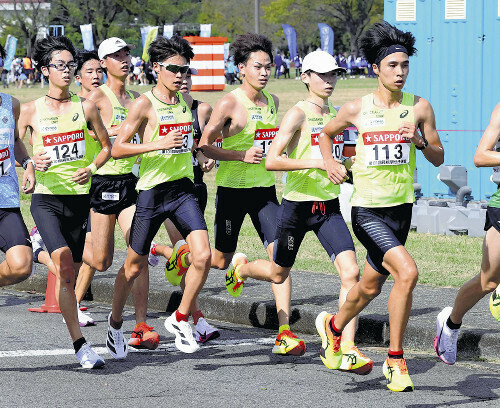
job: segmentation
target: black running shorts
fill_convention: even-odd
[[[352,226],[354,234],[367,250],[367,261],[376,271],[384,275],[389,275],[389,273],[382,265],[383,259],[386,252],[392,248],[402,245],[404,246],[409,232],[410,227],[413,204],[407,203],[391,207],[372,208],[362,207],[352,207]]]
[[[91,208],[97,213],[110,215],[113,214],[117,215],[123,210],[135,204],[137,200],[138,195],[136,191],[137,177],[132,173],[121,175],[92,175],[90,194],[91,198]]]
[[[201,210],[204,215],[204,213],[206,208],[208,195],[207,188],[206,184],[203,182],[199,183],[195,183],[194,186],[194,193],[199,204]]]
[[[226,253],[231,253],[236,250],[239,233],[246,214],[249,214],[252,222],[265,248],[274,241],[276,230],[277,213],[279,206],[276,196],[276,190],[274,185],[270,187],[236,188],[218,187],[216,198],[215,231],[215,248],[221,252]]]
[[[33,194],[31,204],[31,212],[36,225],[47,249],[50,254],[56,250],[63,247],[69,247],[72,253],[74,262],[81,262],[84,248],[90,204],[90,197],[88,194],[82,195],[62,195],[40,194]]]
[[[197,200],[194,194],[194,186],[191,180],[187,178],[183,179],[162,183],[149,190],[140,191],[137,201],[136,210],[132,223],[130,235],[130,246],[138,255],[147,255],[150,250],[150,246],[153,239],[165,219],[169,218],[185,239],[192,231],[199,230],[207,230],[205,221]]]
[[[20,245],[31,247],[31,240],[19,208],[0,208],[0,250],[5,253],[12,247]]]
[[[487,231],[492,227],[493,227],[498,231],[500,232],[500,208],[487,206],[487,210],[486,213],[484,230]]]
[[[339,199],[335,199],[323,202],[306,201],[302,202],[290,201],[283,199],[278,211],[276,237],[273,252],[273,259],[275,263],[283,267],[292,267],[301,243],[307,231],[314,231],[320,242],[327,252],[333,262],[338,254],[344,251],[354,251],[354,244],[350,233],[340,211]]]

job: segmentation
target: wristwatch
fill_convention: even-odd
[[[194,149],[192,153],[193,157],[196,158],[198,153],[201,151],[203,153],[204,153],[203,149],[204,148],[198,147]]]
[[[423,150],[428,146],[428,142],[427,139],[426,139],[422,137],[424,141],[424,146],[420,147],[415,145],[415,148],[418,150]]]

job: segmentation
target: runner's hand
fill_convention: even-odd
[[[92,174],[91,170],[88,168],[81,168],[76,171],[72,177],[72,180],[76,183],[82,185],[86,184],[89,181]]]
[[[36,182],[35,173],[35,171],[33,167],[28,164],[27,168],[24,172],[22,182],[22,187],[23,193],[28,194],[32,193],[34,191]]]
[[[47,171],[51,164],[50,156],[45,153],[47,152],[44,151],[37,153],[35,155],[31,156],[35,163],[35,169],[39,171]]]
[[[414,123],[407,122],[403,122],[399,129],[399,133],[404,137],[408,139],[414,144],[418,147],[423,147],[425,144],[424,140],[420,135],[417,128]]]
[[[344,166],[337,161],[333,160],[328,160],[330,161],[325,162],[325,169],[327,173],[329,179],[332,183],[337,184],[341,184],[345,179],[347,175],[347,172]]]
[[[249,150],[245,151],[245,156],[244,154],[243,162],[251,164],[257,164],[261,162],[262,160],[263,153],[263,149],[256,147],[252,146]]]
[[[197,156],[198,162],[202,171],[204,172],[208,172],[214,167],[215,163],[216,162],[212,159],[207,158],[201,151],[200,152]]]
[[[175,148],[181,148],[183,145],[183,136],[180,130],[179,129],[175,129],[175,130],[170,131],[166,136],[159,140],[159,150],[169,150]]]

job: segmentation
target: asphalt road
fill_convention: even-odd
[[[104,349],[106,330],[105,320],[109,310],[109,305],[93,303],[90,309],[97,322],[96,326],[83,329],[85,335],[106,360],[105,368],[98,370],[82,370],[74,356],[68,333],[60,315],[31,313],[26,308],[42,303],[43,296],[5,290],[0,290],[0,393],[0,407],[106,407],[179,406],[232,407],[385,407],[498,406],[500,391],[500,364],[467,361],[448,367],[432,355],[406,350],[409,371],[416,388],[413,393],[393,393],[386,388],[382,370],[386,349],[375,347],[360,347],[375,362],[373,372],[366,376],[358,376],[328,370],[319,359],[319,336],[306,335],[307,351],[303,357],[288,357],[274,356],[271,352],[275,331],[213,321],[221,330],[221,337],[194,354],[183,354],[175,349],[172,336],[162,327],[166,313],[150,313],[149,325],[155,325],[162,338],[159,349],[155,351],[131,352],[125,361],[114,361]],[[128,338],[134,325],[130,308],[126,317],[125,328]]]

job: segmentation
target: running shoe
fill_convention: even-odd
[[[490,310],[494,318],[498,321],[500,321],[500,284],[492,293],[489,300],[489,304]]]
[[[434,338],[433,345],[438,357],[447,364],[451,365],[456,362],[457,350],[457,342],[460,329],[450,329],[446,323],[452,311],[452,307],[445,307],[438,315],[436,320],[437,330],[436,337]]]
[[[398,392],[410,392],[414,390],[414,386],[410,377],[408,373],[406,362],[404,358],[398,359],[394,359],[387,357],[387,358],[383,365],[383,373],[387,380],[387,386],[391,391]]]
[[[317,316],[315,323],[316,328],[321,338],[322,342],[320,353],[320,357],[325,366],[331,369],[337,369],[341,366],[342,362],[341,340],[341,336],[335,336],[330,327],[330,321],[334,316],[324,311]]]
[[[242,253],[235,253],[233,257],[225,276],[225,285],[227,290],[231,296],[236,297],[240,296],[241,292],[242,292],[244,280],[236,278],[235,273],[237,265],[247,264],[248,260],[246,255]]]
[[[362,353],[356,346],[354,346],[342,352],[342,362],[339,368],[340,371],[351,372],[360,375],[365,375],[369,374],[372,370],[373,365],[373,361]]]
[[[189,266],[184,263],[181,259],[182,255],[189,253],[190,251],[186,241],[182,240],[178,240],[174,246],[172,254],[168,260],[165,265],[165,275],[168,281],[174,286],[178,286],[182,279],[182,277],[186,272]]]
[[[197,351],[200,347],[193,337],[193,333],[190,325],[187,321],[182,321],[178,322],[176,318],[176,314],[174,311],[165,321],[165,326],[166,330],[175,335],[175,346],[181,351],[185,353],[192,353]]]
[[[88,343],[84,343],[80,349],[76,354],[76,357],[80,363],[83,368],[88,369],[99,368],[104,366],[105,364],[104,360],[92,349]]]
[[[305,353],[306,347],[305,342],[294,334],[289,330],[284,330],[280,333],[279,333],[275,341],[275,344],[272,350],[273,354],[288,355],[301,356]]]
[[[157,348],[159,344],[160,338],[159,334],[152,329],[155,327],[148,326],[145,322],[141,322],[136,325],[129,341],[128,345],[133,347],[137,349],[146,349],[153,350]]]
[[[195,338],[197,342],[202,344],[215,339],[219,337],[220,333],[217,328],[212,326],[202,317],[200,317],[197,324],[195,326]]]
[[[30,235],[30,239],[31,239],[33,253],[38,255],[38,252],[44,248],[44,243],[42,238],[36,226],[31,229]],[[38,259],[36,259],[35,263],[38,263]]]
[[[113,328],[110,323],[111,315],[111,311],[108,317],[108,328],[106,344],[106,348],[113,358],[118,359],[125,359],[128,353],[128,345],[125,339],[123,332],[123,328],[117,329]]]
[[[95,321],[94,320],[90,315],[89,313],[85,313],[77,306],[77,312],[79,324],[80,327],[85,327],[93,325],[95,325]],[[63,323],[67,323],[66,322],[63,316]]]
[[[150,247],[150,251],[148,255],[148,263],[149,265],[154,267],[158,265],[159,264],[160,256],[152,253],[157,244],[153,242],[152,242]]]

